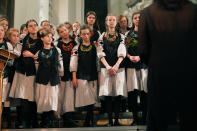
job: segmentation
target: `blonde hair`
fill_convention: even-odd
[[[116,19],[117,22],[117,15],[113,14],[108,14],[106,17],[105,21],[107,21],[109,16],[114,16]]]
[[[117,25],[117,21],[118,23],[117,19],[118,21],[117,15],[113,14],[108,14],[105,19],[106,32],[108,29],[108,25],[106,24],[106,20],[107,21],[109,16],[114,16],[116,19],[116,27]]]
[[[10,38],[13,32],[18,32],[19,35],[19,30],[14,28],[10,28],[6,33],[6,36],[9,41],[10,39]]]
[[[76,20],[73,24],[77,23],[80,27],[80,23],[77,21]]]

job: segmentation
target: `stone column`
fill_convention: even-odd
[[[31,19],[35,19],[38,23],[39,25],[42,20],[48,20],[49,16],[49,0],[15,0],[14,23],[14,27],[19,29],[22,24],[26,23],[27,20]]]

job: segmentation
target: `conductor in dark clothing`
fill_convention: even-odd
[[[197,110],[195,107],[197,104],[197,91],[196,93],[197,85],[197,78],[196,80],[197,69],[197,6],[188,0],[154,0],[152,5],[146,8],[142,11],[140,16],[139,33],[139,46],[138,50],[140,54],[141,59],[147,64],[149,68],[148,81],[148,106],[147,127],[147,131],[167,131],[169,126],[171,117],[175,115],[174,120],[176,119],[176,115],[178,114],[180,121],[180,131],[197,131],[197,118],[196,114]]]

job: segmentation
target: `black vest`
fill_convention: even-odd
[[[41,49],[38,55],[38,57],[37,61],[39,62],[38,70],[36,76],[36,82],[40,84],[47,85],[50,81],[51,86],[55,86],[56,85],[60,82],[59,78],[58,65],[58,54],[59,56],[57,49],[55,48],[53,48],[49,50],[43,49]]]
[[[69,43],[65,43],[61,41],[58,41],[57,47],[61,49],[61,53],[63,57],[64,74],[64,76],[60,79],[63,81],[67,81],[72,79],[72,74],[69,69],[70,63],[71,52],[73,48],[76,44],[76,42],[74,41],[70,41]]]
[[[136,31],[131,30],[126,37],[125,42],[127,49],[127,53],[132,56],[139,56],[138,49],[137,51],[138,45],[138,32]],[[140,61],[136,63],[134,63],[131,61],[130,60],[127,56],[125,59],[126,68],[134,68],[138,70],[143,68],[147,68],[147,66],[143,63],[141,62],[143,61]]]
[[[96,47],[93,45],[92,45],[88,46],[88,47],[81,44],[80,44],[78,48],[78,61],[77,78],[80,79],[86,80],[90,81],[97,80],[98,75],[97,74],[97,60]],[[91,46],[92,46],[91,50],[89,51],[85,51],[81,50],[81,46],[86,49],[90,47]]]
[[[118,59],[117,52],[118,52],[118,48],[120,44],[121,40],[122,42],[121,37],[119,33],[115,41],[112,42],[108,41],[106,37],[104,35],[103,40],[103,44],[102,42],[103,46],[103,50],[105,54],[106,54],[105,59],[110,66],[114,66],[116,63]],[[124,60],[123,60],[120,65],[119,67],[121,68],[124,67]],[[104,64],[101,62],[100,61],[101,65],[101,68],[105,68]]]
[[[99,36],[99,35],[98,31],[94,29],[91,35],[90,41],[93,42],[98,40]]]
[[[23,57],[23,51],[27,50],[34,54],[36,54],[37,51],[40,50],[43,45],[40,39],[33,40],[28,34],[23,40],[23,44],[22,48],[21,55],[17,61],[16,66],[16,71],[23,74],[26,74],[26,76],[31,76],[36,75],[36,71],[35,66],[34,59],[30,57]]]

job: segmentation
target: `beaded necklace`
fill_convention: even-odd
[[[52,49],[49,49],[51,50],[47,53],[46,54],[43,50],[41,53],[41,56],[44,58],[49,58],[52,54]]]
[[[127,39],[126,40],[128,48],[129,47],[134,47],[138,45],[138,35],[136,31],[132,31],[129,35]]]
[[[66,51],[71,51],[73,48],[73,44],[71,43],[67,45],[66,44],[62,44],[62,48]]]
[[[35,42],[32,43],[32,44],[29,42],[29,38],[28,37],[27,42],[28,48],[32,48],[30,47],[33,46],[37,43]]]
[[[107,41],[112,42],[114,42],[116,39],[118,34],[116,33],[110,36],[110,35],[107,31],[106,36]]]
[[[91,45],[87,48],[84,48],[83,45],[80,45],[80,50],[85,52],[89,52],[92,48],[92,45],[90,44]]]

